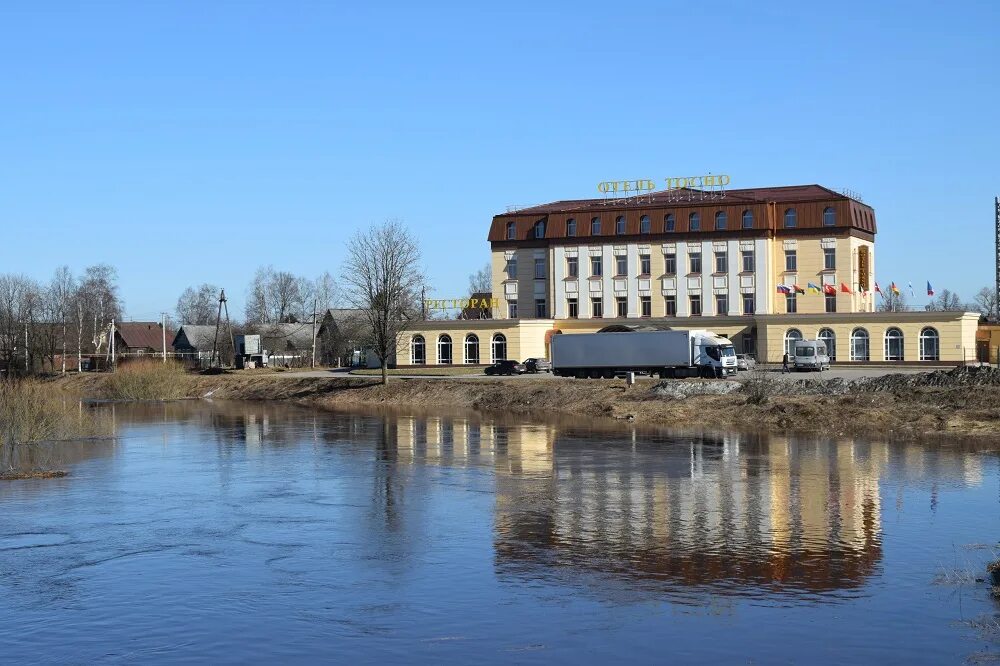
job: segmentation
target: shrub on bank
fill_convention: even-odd
[[[105,392],[108,398],[116,400],[166,400],[184,397],[188,383],[188,378],[184,369],[180,364],[155,360],[142,360],[121,364],[105,383]]]
[[[20,469],[21,448],[42,442],[109,436],[113,430],[109,418],[81,406],[78,399],[65,393],[52,384],[33,379],[0,381],[0,478],[16,473]]]

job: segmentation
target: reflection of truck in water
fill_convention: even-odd
[[[816,340],[796,340],[792,349],[792,359],[795,370],[815,370],[819,371],[830,369],[830,360],[825,342]]]
[[[662,378],[685,377],[719,377],[736,374],[737,364],[734,347],[730,340],[705,330],[671,330],[661,331],[605,332],[585,334],[562,334],[553,336],[551,340],[552,374],[582,378],[611,378],[618,374],[631,371],[657,374]]]

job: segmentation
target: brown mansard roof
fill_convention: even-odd
[[[675,229],[672,233],[723,233],[715,229],[715,212],[725,212],[728,220],[726,231],[742,231],[742,213],[748,209],[754,216],[753,230],[787,231],[783,227],[784,210],[795,207],[798,219],[796,230],[821,228],[823,209],[834,207],[836,221],[832,229],[854,229],[870,234],[876,233],[874,210],[860,201],[817,184],[806,185],[739,189],[728,189],[723,192],[691,189],[667,190],[638,194],[630,197],[565,200],[512,210],[494,217],[488,240],[495,242],[511,242],[506,233],[507,223],[514,222],[516,226],[516,241],[534,240],[533,228],[536,222],[544,222],[546,226],[545,238],[566,238],[566,220],[575,219],[577,228],[576,237],[589,238],[591,218],[601,218],[601,237],[615,236],[615,221],[620,215],[626,218],[626,236],[645,235],[640,230],[639,221],[644,216],[650,216],[650,235],[664,235],[664,216],[669,213],[674,215]],[[688,229],[689,214],[697,212],[701,219],[701,230],[692,231]]]

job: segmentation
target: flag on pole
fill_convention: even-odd
[[[852,290],[844,283],[842,282],[840,285],[840,290],[845,293],[852,294],[853,294]]]
[[[805,294],[805,290],[797,284],[793,284],[792,287],[793,291],[798,294]]]
[[[831,295],[835,295],[837,292],[836,293],[836,289],[833,285],[827,284],[825,284],[823,288],[825,294]]]
[[[816,285],[814,283],[808,282],[807,287],[810,292],[811,293],[816,294],[820,294],[821,292],[820,288]]]
[[[791,293],[791,289],[787,286],[782,284],[778,284],[780,285],[777,285],[777,291],[778,293],[787,294]]]
[[[895,285],[894,280],[890,285],[890,290],[893,294],[899,296],[900,292],[899,288]]]
[[[874,284],[874,291],[877,293],[882,294],[882,292],[879,285],[877,281]]]
[[[908,283],[908,288],[911,294],[911,298],[915,298],[915,296],[912,283],[910,280]]]
[[[934,291],[932,287],[930,282],[928,280],[927,285],[927,295],[930,296],[934,296]]]

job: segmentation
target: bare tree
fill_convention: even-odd
[[[24,353],[24,363],[31,365],[29,348],[30,340],[30,330],[34,324],[39,303],[39,287],[34,281],[23,275],[2,274],[0,278],[0,359],[9,371],[19,371],[24,367],[17,363],[19,354]]]
[[[348,244],[348,256],[343,268],[342,282],[349,288],[347,296],[354,306],[363,311],[370,331],[372,352],[380,359],[382,370],[382,385],[388,381],[387,365],[395,354],[402,336],[410,321],[418,317],[420,292],[423,279],[419,266],[421,254],[416,239],[397,221],[388,221],[355,234]]]
[[[469,293],[470,297],[476,294],[487,294],[492,292],[492,269],[491,265],[488,261],[483,268],[469,275]]]
[[[907,302],[905,297],[901,291],[898,293],[894,292],[890,289],[886,289],[882,294],[882,298],[877,308],[879,312],[899,312],[907,310]]]
[[[947,289],[943,289],[927,306],[927,310],[934,311],[956,311],[965,310],[966,308],[957,294]]]
[[[337,307],[338,304],[342,297],[335,278],[328,272],[325,272],[315,280],[313,288],[313,295],[319,312],[324,312],[329,309]]]
[[[87,324],[92,337],[93,351],[98,352],[111,319],[120,320],[124,306],[119,296],[116,269],[107,264],[98,264],[86,268],[79,285],[77,297],[82,308],[81,320]]]
[[[220,292],[220,288],[212,284],[204,283],[196,288],[192,287],[187,287],[178,299],[176,307],[177,318],[181,324],[209,325],[215,323]]]
[[[978,311],[989,319],[1000,318],[1000,312],[998,312],[998,301],[996,289],[991,287],[984,287],[978,292],[974,298],[974,302],[970,305],[971,311]]]
[[[249,288],[245,313],[248,324],[294,323],[307,320],[312,306],[312,284],[308,279],[297,277],[288,271],[276,271],[273,266],[259,267]]]
[[[61,371],[64,375],[66,371],[66,358],[70,324],[74,320],[73,313],[76,309],[75,302],[77,294],[77,282],[68,266],[61,266],[56,271],[49,284],[48,295],[52,311],[55,315],[60,328],[61,354]]]

